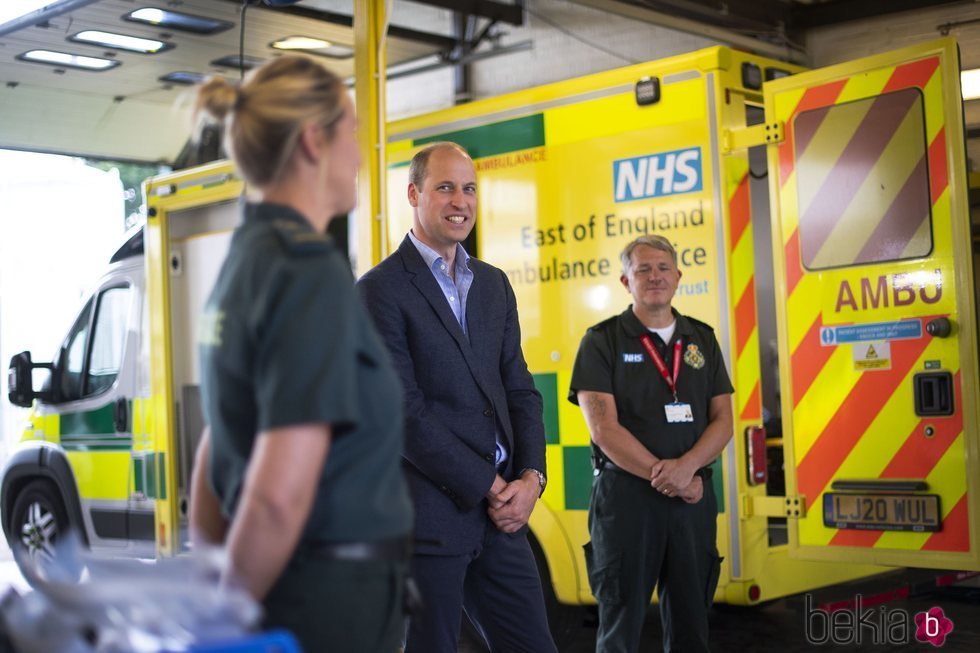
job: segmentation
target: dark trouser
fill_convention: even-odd
[[[394,653],[398,651],[404,630],[404,590],[408,564],[400,561],[377,560],[355,561],[323,559],[304,554],[296,554],[263,603],[266,613],[264,628],[285,628],[296,636],[305,653]]]
[[[538,571],[526,535],[508,536],[489,524],[482,547],[472,552],[457,556],[418,555],[413,557],[412,574],[419,588],[423,605],[418,614],[413,614],[409,620],[405,653],[453,653],[457,652],[463,610],[487,643],[491,653],[552,653],[556,651],[549,630]]]
[[[705,484],[704,498],[696,504],[686,504],[681,499],[665,497],[650,487],[649,482],[623,472],[605,470],[594,480],[589,515],[589,525],[592,541],[586,545],[585,552],[592,590],[599,604],[599,626],[597,636],[597,653],[634,653],[639,650],[641,631],[655,586],[657,587],[664,638],[664,650],[668,653],[699,653],[708,651],[708,611],[717,585],[720,560],[715,546],[717,507],[710,481]]]

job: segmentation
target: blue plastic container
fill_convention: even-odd
[[[204,646],[193,647],[189,649],[189,653],[302,653],[300,646],[292,634],[284,630],[274,630],[243,639],[238,639],[231,641],[215,643]]]

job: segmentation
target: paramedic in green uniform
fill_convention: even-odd
[[[573,369],[569,399],[581,407],[591,434],[596,468],[589,513],[590,542],[585,550],[591,588],[600,606],[596,653],[633,653],[638,651],[643,622],[656,585],[658,592],[666,652],[708,652],[708,610],[717,584],[720,560],[715,546],[717,507],[709,467],[733,435],[732,389],[717,339],[708,325],[680,314],[670,305],[681,276],[674,248],[667,239],[655,235],[638,237],[622,251],[622,282],[635,301],[627,310],[590,328],[583,338]]]
[[[191,522],[194,543],[224,544],[230,557],[224,583],[240,584],[265,607],[265,626],[291,629],[307,652],[395,653],[404,630],[403,598],[412,523],[410,501],[400,464],[403,443],[401,386],[384,345],[355,294],[348,261],[325,232],[331,217],[349,212],[355,205],[355,179],[359,161],[353,109],[342,80],[307,58],[284,55],[256,70],[239,89],[218,78],[199,89],[199,106],[226,124],[226,140],[240,173],[261,201],[247,205],[202,316],[199,333],[203,410],[209,427],[199,447],[192,481]]]

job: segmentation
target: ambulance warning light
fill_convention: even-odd
[[[774,67],[765,67],[765,81],[771,81],[782,78],[790,76],[792,73],[788,70],[783,69]]]
[[[752,90],[758,90],[762,88],[763,78],[762,71],[758,65],[750,62],[743,62],[741,71],[742,73],[742,85],[746,88]]]
[[[639,106],[644,106],[657,103],[660,99],[660,83],[659,78],[653,77],[644,77],[637,81],[635,88],[635,93],[636,101]]]
[[[756,485],[765,484],[768,478],[766,443],[766,432],[763,426],[751,426],[746,429],[746,442],[748,469],[748,481],[750,485]]]
[[[952,325],[949,319],[945,317],[940,317],[931,320],[926,324],[925,329],[930,336],[938,338],[946,338],[952,333]]]

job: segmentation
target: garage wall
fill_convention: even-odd
[[[502,45],[529,40],[534,44],[531,50],[502,55],[471,64],[474,99],[483,98],[636,63],[658,59],[715,45],[716,41],[605,13],[564,0],[528,0],[526,22],[520,27],[501,25],[506,34],[501,40]],[[388,117],[395,119],[448,107],[454,105],[452,68],[390,81],[388,85]]]
[[[873,19],[852,22],[837,26],[813,30],[807,35],[806,46],[814,66],[829,65],[941,37],[939,26],[980,19],[980,4],[972,1],[924,10],[903,12]],[[960,44],[962,69],[980,68],[980,21],[952,27],[948,31]],[[966,126],[980,129],[980,99],[964,103]],[[980,137],[967,140],[972,169],[980,169]]]
[[[472,63],[473,98],[483,98],[643,61],[647,61],[691,51],[716,44],[713,40],[607,14],[564,0],[528,0],[528,15],[525,25],[517,28],[506,25],[502,45],[532,40],[532,49]],[[965,2],[932,9],[905,12],[811,31],[805,41],[811,64],[816,68],[940,37],[937,26],[980,18],[980,2]],[[388,85],[388,117],[396,119],[453,106],[453,71],[446,69],[390,81]],[[950,28],[950,34],[960,41],[963,68],[980,67],[980,23]],[[967,127],[980,128],[980,99],[965,104]],[[967,142],[974,169],[980,169],[980,137]]]

